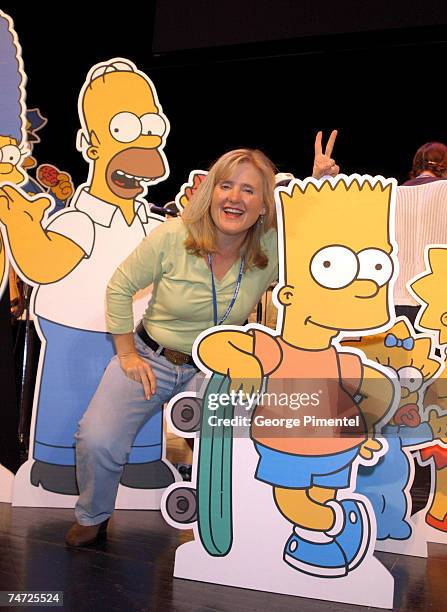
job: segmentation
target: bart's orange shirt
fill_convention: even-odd
[[[312,456],[333,454],[354,448],[364,441],[366,428],[359,408],[354,399],[360,389],[363,373],[362,361],[357,354],[338,352],[333,346],[323,350],[304,350],[286,343],[280,336],[274,337],[259,330],[254,330],[254,353],[261,363],[268,380],[262,404],[258,405],[252,419],[252,437],[256,442],[278,451],[291,454]],[[309,422],[304,426],[305,417],[313,417],[325,420],[340,418],[352,419],[350,426],[313,424]],[[301,424],[291,427],[286,425],[287,419],[299,419]],[[265,426],[265,419],[276,419],[272,426]]]

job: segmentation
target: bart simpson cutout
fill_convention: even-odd
[[[428,416],[423,414],[423,400],[427,386],[442,366],[440,359],[434,355],[433,338],[423,334],[416,334],[409,321],[404,317],[400,317],[394,326],[386,332],[363,338],[358,341],[346,341],[342,345],[354,346],[361,349],[368,358],[392,369],[399,381],[401,391],[400,400],[395,413],[389,415],[389,419],[380,430],[388,442],[388,452],[373,466],[360,465],[358,470],[356,491],[368,497],[373,506],[377,523],[377,539],[382,540],[390,538],[397,540],[408,540],[412,533],[412,527],[409,521],[411,514],[411,498],[409,491],[414,475],[414,463],[410,451],[425,447],[435,439],[444,439],[447,433],[447,417],[438,415],[437,410],[431,410]]]
[[[90,70],[79,97],[79,114],[82,127],[78,137],[78,145],[89,165],[88,182],[79,188],[70,206],[48,220],[49,197],[30,198],[10,185],[0,190],[0,218],[5,227],[4,233],[14,265],[25,280],[36,285],[32,306],[38,321],[38,330],[43,342],[34,404],[33,455],[30,478],[36,488],[40,485],[46,491],[72,496],[77,493],[75,473],[74,437],[78,422],[86,408],[114,351],[111,340],[106,332],[104,299],[107,282],[116,268],[148,233],[163,220],[150,213],[147,202],[141,198],[149,185],[163,180],[168,174],[168,165],[163,149],[170,126],[161,109],[154,86],[148,77],[127,60],[115,58]],[[175,480],[171,468],[163,459],[162,414],[154,415],[139,433],[120,482],[133,489],[156,489],[160,498],[160,489]],[[38,488],[22,494],[18,483],[16,503],[39,505]],[[46,495],[44,505],[74,505],[74,497],[63,499]],[[140,295],[134,303],[134,314],[139,316],[147,305],[148,295]],[[31,466],[25,464],[19,473],[26,480]]]
[[[384,450],[374,436],[374,426],[392,407],[396,388],[380,367],[361,360],[360,353],[341,350],[336,339],[344,332],[352,334],[353,330],[381,331],[394,315],[389,288],[395,266],[393,232],[394,181],[380,178],[340,176],[327,182],[295,181],[278,191],[280,281],[276,295],[280,314],[276,333],[257,325],[213,328],[199,336],[194,347],[198,363],[211,377],[202,404],[202,421],[196,480],[197,489],[172,487],[165,497],[164,515],[174,525],[196,521],[195,534],[211,558],[189,544],[177,550],[175,576],[204,580],[211,575],[212,557],[219,557],[213,581],[245,587],[346,601],[371,602],[375,596],[351,582],[349,596],[341,585],[324,583],[324,595],[315,582],[305,583],[298,576],[308,575],[329,578],[345,577],[371,560],[371,546],[375,537],[372,510],[367,501],[352,492],[358,460],[372,460]],[[252,472],[248,472],[241,487],[239,473],[253,462],[239,450],[241,442],[235,438],[231,452],[229,426],[233,415],[227,400],[241,393],[250,405],[261,399],[251,418],[251,434],[258,456],[255,479],[271,486],[277,515],[258,502],[262,495],[268,506],[268,487],[258,485],[256,502],[246,496],[254,493]],[[229,492],[231,471],[226,464],[230,452],[237,453],[233,473],[239,498]],[[245,577],[242,567],[265,566],[276,579],[258,576],[253,568]],[[269,542],[281,523],[286,525],[285,540],[273,543]],[[274,403],[273,410],[268,398],[285,396],[289,397],[286,407]],[[383,573],[379,579],[385,592],[391,584]],[[194,399],[180,397],[177,401],[187,400],[187,409],[194,410]],[[291,403],[298,395],[303,400],[298,412]],[[222,435],[218,434],[219,423],[210,414],[221,418]],[[222,401],[216,413],[214,402],[222,395]],[[384,596],[380,604],[388,606],[391,601]],[[223,565],[224,556],[231,556],[231,563]],[[188,509],[197,505],[198,516]],[[259,526],[259,515],[268,518]],[[171,404],[178,414],[175,399]]]
[[[408,289],[422,306],[416,319],[416,325],[422,329],[435,331],[441,350],[447,346],[447,300],[445,288],[445,282],[447,271],[447,245],[428,245],[424,253],[425,263],[425,271],[408,284]],[[425,516],[425,520],[427,524],[440,532],[447,533],[447,447],[440,445],[436,445],[421,451],[420,455],[423,462],[433,462],[435,469],[431,471],[435,481],[432,493],[430,506]],[[428,390],[424,403],[426,407],[432,405],[441,410],[447,411],[447,374],[445,370]]]

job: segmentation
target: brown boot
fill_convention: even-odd
[[[108,519],[103,522],[92,526],[85,526],[81,525],[76,522],[74,523],[66,534],[65,539],[66,545],[74,547],[87,546],[100,541],[106,539],[107,535],[107,526],[109,519]]]

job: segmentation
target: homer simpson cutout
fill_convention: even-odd
[[[425,263],[425,271],[408,284],[408,288],[417,301],[422,304],[415,323],[420,329],[434,331],[441,353],[445,353],[447,345],[447,297],[445,287],[445,281],[447,273],[447,245],[428,245],[424,253]],[[421,463],[431,465],[432,485],[428,506],[428,510],[423,510],[415,516],[415,520],[421,522],[425,521],[428,541],[447,543],[447,446],[439,444],[420,451]],[[432,408],[447,414],[447,373],[445,370],[427,391],[424,403],[427,412]]]
[[[445,439],[447,432],[447,416],[440,416],[434,408],[424,415],[423,406],[425,391],[435,375],[442,369],[443,363],[434,353],[433,338],[425,334],[417,334],[408,320],[401,316],[392,328],[384,333],[365,337],[358,341],[345,341],[342,345],[359,347],[368,358],[392,369],[400,384],[400,401],[395,412],[381,428],[381,432],[388,442],[388,452],[373,466],[359,465],[356,491],[369,498],[374,509],[377,525],[377,548],[391,552],[427,556],[427,549],[424,530],[416,530],[411,522],[412,502],[409,492],[414,476],[414,462],[410,451],[426,447],[436,439]]]
[[[163,180],[168,174],[168,165],[163,149],[169,128],[152,82],[128,60],[115,58],[90,70],[79,97],[79,115],[82,126],[78,138],[78,146],[89,165],[88,182],[79,188],[69,207],[48,219],[49,197],[30,198],[12,186],[4,186],[0,191],[0,219],[4,225],[4,236],[14,265],[25,280],[36,285],[33,297],[33,308],[43,345],[35,394],[32,440],[33,459],[22,466],[15,483],[14,503],[20,505],[52,505],[73,507],[76,493],[74,434],[78,424],[114,351],[111,339],[106,332],[104,299],[107,282],[118,265],[162,219],[150,213],[147,202],[142,198],[149,185]],[[175,480],[172,469],[164,460],[162,413],[153,416],[138,434],[121,480],[126,489],[118,494],[117,507],[158,507],[162,489]],[[141,315],[148,302],[148,295],[139,295],[133,305],[135,316]],[[147,495],[147,489],[154,489],[154,496]]]
[[[198,336],[194,352],[198,364],[211,377],[202,402],[200,448],[195,447],[195,472],[191,486],[172,486],[165,494],[161,508],[168,523],[185,528],[194,523],[195,540],[177,549],[174,576],[184,578],[309,597],[385,607],[392,607],[393,579],[371,554],[376,535],[373,511],[368,501],[353,492],[358,462],[374,460],[387,449],[375,439],[374,426],[392,408],[397,389],[379,364],[371,364],[354,349],[341,348],[337,340],[343,332],[383,330],[394,316],[389,288],[396,262],[393,251],[394,179],[339,176],[328,181],[294,180],[288,187],[276,190],[279,230],[280,281],[276,293],[279,315],[276,333],[257,325],[214,328]],[[215,415],[233,416],[227,407],[222,413],[213,401],[221,397],[221,406],[228,406],[228,395],[243,399],[237,418],[218,424]],[[196,411],[198,399],[181,397],[170,402],[174,415],[178,401],[186,401],[180,416]],[[224,459],[230,448],[234,470],[226,470]],[[211,466],[202,460],[201,448],[210,449]],[[259,402],[252,415],[247,409]],[[226,377],[218,390],[218,378]],[[301,404],[291,403],[300,396]],[[208,472],[210,485],[203,478]]]

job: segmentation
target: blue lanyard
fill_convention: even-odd
[[[218,312],[217,307],[217,298],[214,275],[213,273],[211,256],[212,255],[208,254],[208,263],[211,271],[212,287],[213,309],[213,313],[214,325],[221,325],[225,321],[233,307],[237,298],[238,293],[241,285],[242,277],[244,272],[245,260],[242,256],[237,282],[232,299],[226,310],[224,314],[218,322],[217,316]]]

